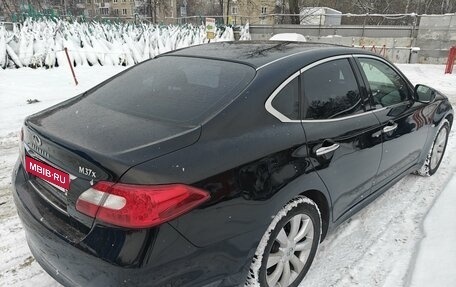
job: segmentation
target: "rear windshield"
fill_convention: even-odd
[[[106,108],[127,114],[145,118],[155,119],[185,124],[198,124],[210,115],[234,98],[248,85],[255,75],[255,70],[249,66],[236,63],[198,58],[165,56],[140,64],[126,72],[94,91],[87,99]]]

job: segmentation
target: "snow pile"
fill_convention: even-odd
[[[4,26],[0,26],[0,68],[41,67],[51,68],[62,65],[62,61],[67,61],[64,48],[68,49],[69,55],[74,66],[115,65],[129,66],[151,58],[157,55],[177,49],[208,42],[204,25],[199,26],[187,25],[180,26],[172,25],[167,26],[150,24],[143,24],[135,25],[127,23],[114,23],[110,24],[95,22],[85,23],[71,22],[60,20],[37,20],[27,19],[19,29],[16,25],[13,31],[7,31]],[[227,26],[218,28],[215,39],[210,42],[229,41],[235,41],[233,28]],[[246,40],[250,39],[248,23],[245,27],[241,27],[241,37]]]
[[[456,273],[453,271],[456,270],[456,247],[454,243],[456,236],[456,223],[454,220],[456,213],[454,207],[451,203],[456,202],[456,174],[452,174],[452,178],[440,196],[436,201],[424,221],[423,225],[425,236],[421,242],[415,258],[416,261],[413,270],[409,286],[414,287],[437,286],[456,286]]]
[[[242,27],[241,26],[240,36],[240,40],[242,41],[247,40],[247,41],[251,40],[250,30],[249,23],[246,23],[246,25]]]

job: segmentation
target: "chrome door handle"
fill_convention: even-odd
[[[340,145],[336,143],[334,144],[326,147],[322,147],[316,150],[316,154],[317,156],[321,156],[334,151],[338,149],[340,146]]]
[[[393,131],[397,129],[398,125],[399,124],[395,123],[392,125],[388,125],[383,128],[383,132],[386,133],[392,132]]]

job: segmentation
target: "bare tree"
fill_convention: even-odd
[[[300,24],[300,18],[299,13],[300,15],[300,9],[299,5],[298,0],[290,0],[288,1],[289,7],[289,14],[294,14],[298,16],[291,16],[291,23],[294,24]]]
[[[451,5],[450,7],[450,0],[442,0],[441,7],[441,12],[442,14],[447,13],[450,9]]]
[[[3,1],[2,2],[2,7],[0,7],[3,12],[5,16],[7,16],[11,17],[12,13],[13,13],[12,9],[9,4],[7,0]]]
[[[303,8],[320,6],[320,1],[310,0],[312,1],[300,0],[281,0],[276,2],[276,13],[283,15],[278,18],[278,22],[283,24],[287,23],[294,24],[300,24],[302,17],[306,17],[311,15],[302,15]],[[313,13],[304,13],[307,14],[312,14],[315,12],[312,8]],[[284,16],[288,14],[290,16]]]
[[[171,7],[168,1],[152,0],[145,0],[138,6],[139,10],[143,12],[144,15],[149,18],[151,22],[156,23],[160,20],[164,20],[160,18],[162,18],[166,16],[166,12],[168,12]]]

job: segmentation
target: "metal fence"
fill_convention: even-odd
[[[218,23],[237,25],[244,25],[247,23],[254,25],[260,24],[263,25],[286,24],[308,24],[305,19],[308,19],[316,25],[325,26],[328,21],[326,19],[339,19],[339,25],[354,25],[358,26],[375,25],[418,26],[420,16],[414,13],[406,14],[354,14],[348,13],[344,14],[310,13],[303,13],[301,14],[269,14],[249,15],[231,14],[222,16],[218,15],[213,15],[177,17],[167,17],[161,20],[166,19],[167,22],[173,22],[174,24],[185,23],[190,23],[194,24],[203,21],[207,17],[216,18]]]
[[[170,17],[159,19],[159,24],[189,24],[202,25],[207,17],[215,18],[218,25],[233,25],[236,31],[240,25],[250,24],[250,34],[253,40],[268,39],[274,34],[283,33],[296,33],[304,35],[310,41],[345,45],[375,50],[381,48],[386,57],[396,62],[407,62],[411,60],[426,63],[445,63],[448,55],[449,47],[456,45],[456,14],[436,15],[396,14],[340,14],[312,13],[307,15],[283,14],[274,14],[250,16],[234,15],[221,16],[217,15],[178,17]],[[76,21],[96,21],[147,23],[151,23],[151,18],[136,16],[128,18],[117,17],[71,18]],[[289,24],[289,22],[296,22],[296,16],[301,24]]]

